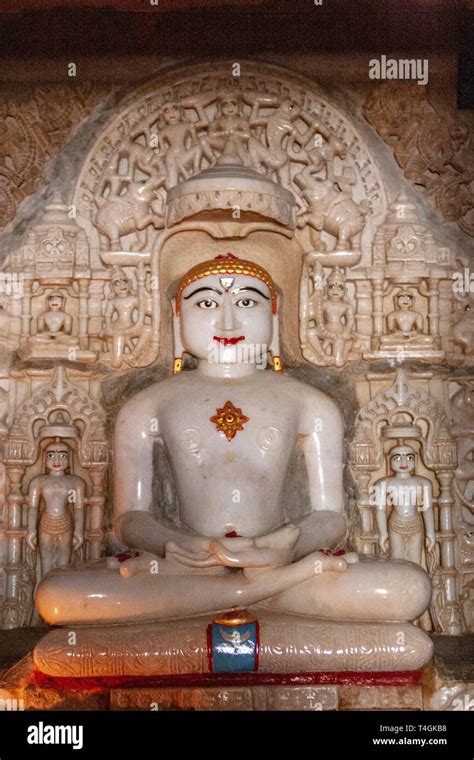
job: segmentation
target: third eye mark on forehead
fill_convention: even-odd
[[[194,295],[200,292],[207,292],[211,291],[219,295],[222,295],[224,291],[210,286],[202,287],[196,289],[186,296],[184,296],[184,300],[188,300],[190,298]],[[270,297],[266,295],[259,289],[251,286],[244,286],[242,287],[237,287],[232,289],[231,293],[236,294],[243,291],[250,291],[254,292],[258,294],[267,300],[270,300]]]

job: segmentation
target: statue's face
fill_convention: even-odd
[[[220,109],[223,116],[227,117],[232,116],[237,116],[239,113],[239,105],[237,99],[229,97],[221,101],[220,105]]]
[[[271,345],[273,326],[272,303],[269,288],[260,280],[253,276],[239,275],[211,275],[200,279],[187,286],[181,295],[180,314],[181,340],[186,351],[197,358],[211,362],[224,364],[244,362],[255,363],[255,357],[265,354]]]
[[[51,295],[49,295],[47,300],[48,306],[51,310],[56,311],[60,310],[62,306],[62,300],[61,296]]]
[[[181,118],[181,109],[178,103],[170,103],[165,105],[162,109],[163,118],[167,124],[174,124],[180,122]]]
[[[69,449],[61,443],[56,445],[52,445],[48,447],[46,455],[46,465],[49,470],[56,472],[66,470],[69,464]]]
[[[395,473],[409,473],[415,470],[416,463],[416,456],[414,451],[409,447],[404,448],[399,448],[391,454],[390,461],[392,469]]]
[[[292,101],[288,99],[285,99],[281,102],[280,109],[289,115],[293,112],[295,107]]]
[[[329,282],[327,288],[328,292],[328,297],[332,300],[343,300],[345,293],[345,285],[340,281]]]
[[[127,277],[123,274],[117,274],[112,280],[112,287],[115,294],[121,296],[129,294],[130,290],[130,283]]]
[[[413,298],[411,295],[407,294],[402,294],[397,297],[397,302],[400,309],[404,310],[408,310],[412,308]]]

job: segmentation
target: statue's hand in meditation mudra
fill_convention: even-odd
[[[381,560],[354,562],[354,555],[337,556],[318,550],[335,548],[345,539],[346,525],[343,513],[343,428],[338,406],[323,393],[282,373],[278,346],[278,306],[276,288],[268,272],[254,263],[228,255],[195,266],[180,281],[174,301],[175,376],[143,389],[125,404],[117,417],[114,436],[115,532],[125,545],[142,553],[120,565],[113,559],[64,571],[55,571],[39,586],[36,605],[49,623],[138,621],[177,618],[262,603],[274,609],[329,618],[357,620],[408,620],[417,618],[428,605],[432,586],[425,572],[411,563]],[[180,518],[174,523],[152,515],[153,445],[158,437],[162,439],[174,478]],[[289,521],[283,493],[295,447],[302,447],[308,476],[310,508],[297,519]],[[197,370],[181,371],[184,352],[197,359]],[[269,355],[273,371],[260,368]]]

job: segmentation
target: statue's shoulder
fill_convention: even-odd
[[[150,406],[155,407],[173,396],[179,391],[182,384],[180,376],[173,376],[159,380],[130,395],[122,406],[120,411],[132,412],[134,409],[138,410],[142,408]]]

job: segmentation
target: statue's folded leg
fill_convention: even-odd
[[[125,578],[116,570],[94,565],[55,570],[42,581],[37,590],[36,601],[39,612],[47,622],[52,624],[126,622],[172,619],[260,603],[283,611],[339,620],[413,620],[419,617],[429,605],[431,594],[431,581],[423,569],[414,564],[402,561],[377,559],[347,565],[343,560],[316,553],[290,565],[222,575],[192,572],[181,574],[167,573],[167,560],[160,560],[157,573],[145,572]]]
[[[382,621],[404,621],[417,619],[429,606],[432,590],[430,577],[422,568],[411,562],[373,558],[365,561],[362,557],[360,562],[349,565],[345,574],[324,573],[286,590],[263,604],[267,607],[278,610],[337,620]]]
[[[36,605],[43,618],[50,624],[133,622],[179,618],[250,605],[273,596],[294,585],[300,584],[317,572],[331,571],[344,572],[347,564],[339,558],[316,553],[292,564],[263,570],[253,577],[245,577],[241,572],[222,575],[189,572],[180,574],[164,559],[159,561],[155,572],[143,572],[124,578],[117,569],[111,569],[97,563],[74,568],[56,569],[43,580],[36,591]]]

